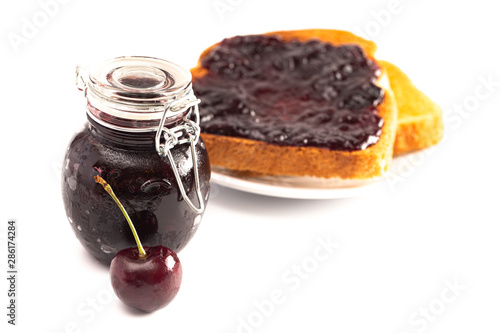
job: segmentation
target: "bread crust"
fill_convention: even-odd
[[[389,78],[390,85],[395,97],[398,110],[398,122],[397,133],[394,148],[394,155],[399,155],[409,153],[432,146],[439,142],[443,138],[444,130],[442,112],[441,108],[422,92],[416,88],[409,78],[403,71],[393,64],[386,61],[378,61],[379,64],[384,67]]]
[[[381,65],[382,73],[379,82],[385,93],[382,103],[377,107],[380,116],[384,119],[384,123],[379,141],[366,149],[350,152],[338,151],[315,147],[280,146],[259,141],[241,138],[202,133],[201,136],[206,145],[211,164],[236,171],[248,171],[268,175],[308,176],[324,178],[359,179],[368,179],[381,176],[387,171],[391,160],[397,125],[397,111],[395,98],[386,80],[387,74],[385,68]],[[373,56],[377,46],[373,42],[367,41],[348,32],[338,30],[310,29],[294,31],[281,31],[266,33],[266,35],[278,35],[286,40],[295,39],[304,41],[316,38],[335,45],[342,44],[357,44],[363,49],[368,57],[375,61]],[[203,51],[197,66],[191,70],[194,82],[209,72],[201,66],[201,61],[218,43]]]

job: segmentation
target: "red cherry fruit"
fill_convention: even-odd
[[[119,251],[113,259],[110,266],[111,280],[114,291],[120,300],[124,303],[132,307],[145,312],[152,312],[162,308],[169,304],[175,297],[179,290],[182,279],[182,266],[175,252],[163,246],[157,246],[149,248],[144,246],[146,256],[142,257],[137,248],[129,248]]]
[[[113,288],[119,299],[124,303],[139,310],[146,312],[152,312],[166,306],[174,299],[178,292],[182,281],[182,266],[175,252],[170,249],[163,246],[147,247],[143,248],[136,230],[127,212],[107,182],[99,176],[95,176],[95,181],[103,186],[103,187],[113,199],[121,210],[129,225],[137,244],[137,248],[129,248],[119,251],[112,260],[110,266],[111,280]]]

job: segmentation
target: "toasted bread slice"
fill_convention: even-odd
[[[390,86],[395,96],[398,110],[398,123],[396,140],[394,146],[394,155],[399,155],[412,152],[429,147],[437,143],[442,139],[444,131],[443,124],[442,112],[441,108],[422,92],[416,88],[407,75],[396,66],[386,61],[378,61],[378,63],[385,68],[390,82]]]
[[[397,117],[396,103],[390,90],[386,90],[384,101],[378,107],[380,115],[385,121],[380,141],[364,150],[350,152],[329,150],[324,148],[310,147],[280,146],[249,139],[210,134],[202,132],[201,136],[206,145],[211,165],[220,166],[233,171],[248,171],[265,175],[310,176],[324,178],[359,179],[367,179],[382,176],[388,169],[392,156],[393,144],[396,133]]]
[[[201,136],[206,145],[212,165],[222,167],[230,170],[250,172],[266,175],[308,176],[323,178],[358,179],[370,179],[382,176],[388,168],[392,157],[394,141],[396,137],[397,119],[397,108],[395,99],[387,79],[387,70],[381,65],[382,73],[377,84],[385,90],[384,101],[377,107],[380,116],[385,120],[381,135],[377,143],[363,150],[348,152],[315,147],[280,146],[249,139],[203,133],[203,127]],[[375,61],[374,56],[377,47],[373,42],[367,41],[348,32],[336,30],[314,29],[310,30],[270,32],[265,35],[277,35],[286,40],[295,39],[305,41],[314,38],[336,45],[343,44],[358,44],[364,51],[366,56]],[[201,66],[201,61],[217,44],[203,51],[197,66],[192,69],[193,82],[207,74],[208,70]]]

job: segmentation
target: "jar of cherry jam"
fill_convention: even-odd
[[[62,170],[62,191],[65,208],[71,226],[78,239],[91,254],[100,261],[108,264],[119,250],[136,246],[132,233],[122,213],[113,200],[93,178],[99,174],[112,188],[130,216],[144,246],[164,245],[176,252],[180,251],[194,235],[202,218],[209,195],[210,167],[205,146],[200,137],[198,105],[199,101],[192,92],[190,72],[168,61],[146,57],[121,57],[112,59],[93,69],[77,68],[77,87],[85,93],[87,104],[87,122],[82,130],[73,137],[66,153]]]

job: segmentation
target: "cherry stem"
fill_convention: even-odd
[[[126,219],[129,225],[135,240],[136,241],[139,252],[139,256],[142,257],[146,257],[146,253],[140,241],[139,237],[133,224],[128,214],[123,206],[119,200],[114,193],[111,187],[103,178],[98,175],[97,174],[94,178],[96,183],[98,183],[102,185],[105,190],[112,198],[116,203],[122,212]]]

